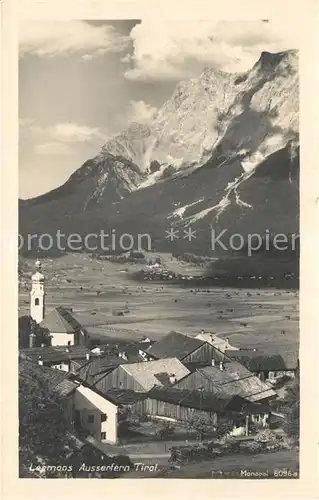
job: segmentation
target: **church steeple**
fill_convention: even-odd
[[[30,314],[33,319],[38,323],[39,323],[43,320],[45,311],[45,295],[44,280],[44,276],[41,272],[42,264],[38,259],[35,264],[36,270],[35,274],[33,274],[31,279],[32,283],[30,295]]]

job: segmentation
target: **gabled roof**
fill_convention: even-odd
[[[88,361],[83,365],[78,368],[77,372],[78,376],[83,380],[89,383],[92,383],[96,381],[96,377],[100,378],[102,374],[108,373],[120,365],[127,363],[127,362],[118,356],[114,355],[103,355],[105,356],[100,356]]]
[[[54,393],[62,397],[68,396],[70,394],[80,385],[73,380],[72,381],[70,374],[66,372],[59,370],[53,369],[36,364],[26,360],[20,360],[19,365],[19,378],[24,377],[33,379],[38,375],[39,380],[43,380],[47,385],[49,393]]]
[[[245,378],[253,376],[251,372],[241,364],[234,361],[224,362],[224,370],[220,370],[219,364],[212,366],[207,366],[199,368],[198,367],[198,371],[211,380],[215,383],[220,384],[224,384],[236,380],[241,380]]]
[[[298,352],[267,353],[263,353],[259,351],[245,350],[241,349],[237,351],[226,351],[225,354],[235,360],[242,364],[252,372],[265,371],[277,371],[296,370],[298,367]]]
[[[218,394],[233,396],[237,395],[250,401],[253,402],[276,396],[276,392],[249,371],[249,370],[239,363],[233,361],[228,362],[224,362],[224,370],[220,370],[219,366],[209,366],[197,369],[200,374],[212,382],[213,390]]]
[[[71,334],[83,328],[82,327],[79,322],[71,315],[69,311],[62,307],[54,308],[50,313],[48,313],[40,324],[41,327],[46,328],[51,332],[56,333],[64,333]]]
[[[159,380],[158,376],[166,373],[169,378],[170,374],[175,376],[177,381],[185,377],[185,376],[191,372],[176,358],[166,358],[153,361],[148,361],[139,363],[127,364],[121,365],[121,368],[134,378],[137,383],[145,390],[147,391],[156,385],[163,386],[163,381]]]
[[[208,343],[223,353],[227,350],[233,351],[234,350],[238,351],[237,350],[237,348],[229,343],[227,339],[222,338],[215,334],[207,333],[204,332],[197,335],[196,338],[203,341]]]
[[[163,338],[157,342],[149,349],[146,352],[158,359],[163,358],[176,358],[181,360],[201,346],[204,345],[204,342],[198,339],[176,332],[171,332]]]
[[[89,349],[84,346],[78,345],[72,346],[51,346],[30,348],[20,349],[19,354],[20,358],[27,359],[34,362],[38,362],[40,355],[42,360],[45,363],[58,363],[60,362],[78,359],[85,359],[87,354],[90,354],[91,357],[95,356]]]

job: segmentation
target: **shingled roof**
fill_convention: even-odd
[[[39,380],[43,380],[46,384],[49,393],[54,393],[62,397],[69,395],[80,385],[73,380],[72,380],[70,375],[66,372],[35,364],[27,360],[20,360],[19,365],[19,378],[29,378],[33,379],[37,376]]]
[[[176,358],[166,358],[157,360],[138,363],[128,364],[121,365],[122,369],[135,379],[135,381],[147,391],[156,385],[163,386],[165,382],[169,380],[169,375],[174,375],[177,381],[189,374],[191,372]],[[164,382],[163,374],[167,374]]]
[[[209,366],[197,369],[200,374],[208,379],[212,382],[213,389],[216,394],[221,394],[231,396],[237,395],[251,402],[254,402],[276,396],[276,392],[263,382],[256,376],[252,374],[249,370],[239,363],[233,361],[227,362],[224,363],[224,370],[220,370],[219,366]]]
[[[51,332],[58,333],[64,333],[71,334],[76,332],[82,329],[81,325],[74,317],[71,313],[61,306],[54,309],[49,313],[48,313],[40,324],[41,327],[46,328]]]
[[[158,359],[165,358],[176,358],[181,360],[200,347],[205,343],[198,339],[176,332],[172,332],[167,335],[157,342],[149,349],[146,352]]]
[[[226,351],[226,355],[244,365],[248,369],[253,372],[266,371],[279,371],[296,370],[298,367],[298,352],[267,353],[263,353],[259,351],[247,350],[239,350],[237,351]]]

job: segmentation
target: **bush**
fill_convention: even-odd
[[[166,439],[171,437],[174,436],[175,432],[175,428],[174,427],[171,423],[167,422],[155,433],[162,439]]]
[[[256,441],[247,441],[241,443],[240,450],[241,451],[248,453],[256,454],[261,452],[264,451],[264,443]]]
[[[261,431],[260,431],[255,438],[255,441],[259,442],[268,443],[273,443],[277,441],[277,435],[269,429],[265,429]]]

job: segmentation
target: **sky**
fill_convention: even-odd
[[[19,196],[25,199],[44,193],[64,183],[72,173],[88,159],[94,157],[107,140],[121,131],[133,121],[145,123],[151,121],[154,113],[171,96],[177,83],[181,80],[199,76],[205,67],[213,67],[232,72],[245,71],[252,67],[263,51],[275,52],[299,47],[298,29],[288,24],[270,20],[250,21],[182,21],[158,19],[153,20],[79,21],[24,21],[20,27],[19,44]]]

